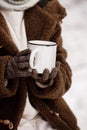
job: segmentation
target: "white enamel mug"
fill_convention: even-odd
[[[43,73],[44,69],[48,69],[50,73],[51,71],[55,66],[56,61],[56,57],[57,45],[55,42],[48,41],[38,40],[30,40],[32,41],[28,41],[28,47],[31,51],[29,63],[30,65],[30,70],[29,68],[30,72],[32,69],[36,69],[38,73],[41,73],[39,74]]]

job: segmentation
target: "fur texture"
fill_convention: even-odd
[[[60,68],[54,83],[53,85],[47,88],[42,89],[38,87],[35,83],[34,79],[29,77],[30,78],[22,78],[11,80],[10,79],[9,83],[7,87],[4,86],[4,78],[5,80],[4,74],[5,70],[5,66],[9,59],[9,57],[15,56],[18,52],[17,48],[13,42],[9,33],[8,28],[5,21],[2,16],[1,14],[0,17],[0,67],[0,115],[0,119],[8,119],[13,122],[14,126],[13,130],[17,130],[17,127],[22,116],[25,104],[26,98],[26,92],[28,91],[29,96],[31,104],[37,109],[42,117],[51,124],[51,126],[57,129],[58,130],[79,130],[76,119],[72,112],[62,97],[66,91],[70,88],[71,83],[71,79],[72,73],[70,68],[66,61],[67,54],[65,50],[62,45],[61,30],[61,26],[60,24],[62,20],[66,14],[65,9],[59,4],[57,0],[51,0],[43,9],[36,5],[32,8],[28,10],[25,11],[24,19],[25,19],[26,30],[27,36],[27,40],[36,40],[40,39],[44,40],[53,41],[57,43],[58,44],[57,53],[57,60],[61,63]],[[2,124],[0,124],[0,129],[3,130],[7,130],[8,128],[9,127]],[[11,91],[8,94],[7,91]]]

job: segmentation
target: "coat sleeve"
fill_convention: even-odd
[[[34,81],[30,83],[32,84],[31,85],[30,88],[33,94],[34,95],[39,98],[41,98],[46,99],[44,98],[51,99],[55,99],[64,95],[65,91],[66,93],[70,87],[71,83],[71,81],[72,73],[70,68],[66,60],[67,56],[67,52],[63,47],[61,33],[61,26],[62,20],[66,15],[65,7],[64,9],[57,0],[51,0],[51,2],[49,2],[45,8],[46,12],[47,10],[49,14],[52,15],[53,18],[54,16],[57,21],[55,28],[51,37],[50,36],[50,41],[56,42],[58,46],[57,47],[57,56],[56,60],[60,62],[60,67],[57,75],[55,79],[54,80],[54,84],[52,86],[42,89],[44,88],[39,88],[35,83],[34,85]]]
[[[7,62],[12,58],[9,56],[0,56],[0,98],[10,97],[16,94],[16,90],[17,90],[18,83],[17,79],[12,80],[8,80],[8,82],[5,78],[5,71]]]

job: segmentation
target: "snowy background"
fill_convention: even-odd
[[[67,16],[63,21],[62,30],[63,28],[62,34],[64,46],[68,52],[68,56],[67,60],[71,67],[73,72],[72,85],[71,89],[66,93],[64,97],[67,102],[72,110],[76,116],[78,121],[78,124],[81,129],[82,130],[87,130],[87,93],[87,0],[59,0],[62,5],[66,8],[67,12]]]

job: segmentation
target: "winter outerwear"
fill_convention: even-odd
[[[48,2],[46,6],[42,8],[38,5],[36,5],[30,9],[26,10],[24,15],[26,30],[27,36],[27,40],[46,40],[55,42],[58,44],[57,51],[57,56],[56,60],[60,62],[60,68],[56,77],[54,80],[54,84],[51,86],[43,89],[38,87],[35,83],[34,79],[30,77],[26,78],[21,78],[9,79],[7,86],[6,87],[5,76],[5,71],[8,61],[18,53],[18,50],[11,38],[6,22],[1,14],[0,15],[0,130],[8,130],[12,128],[14,129],[12,130],[16,130],[22,116],[24,110],[26,98],[26,94],[28,91],[28,95],[32,106],[38,110],[43,119],[50,123],[52,127],[58,130],[79,130],[78,126],[77,125],[77,121],[74,115],[62,97],[63,96],[65,92],[67,92],[70,87],[71,83],[71,79],[72,73],[70,68],[66,61],[67,55],[67,51],[63,48],[62,44],[61,31],[61,23],[66,14],[65,10],[60,4],[57,0],[52,0]]]

